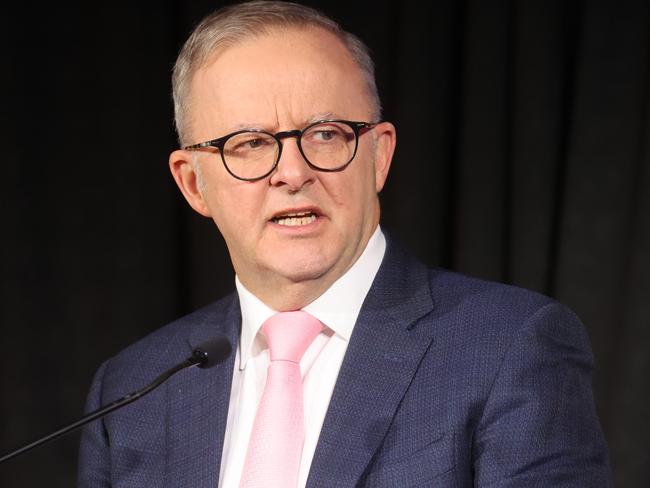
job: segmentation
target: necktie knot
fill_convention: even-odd
[[[267,339],[269,347],[271,361],[281,360],[299,363],[306,350],[323,328],[322,323],[306,312],[300,311],[284,312],[278,313],[266,320],[262,326],[262,331]]]

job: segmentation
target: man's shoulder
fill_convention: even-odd
[[[552,303],[557,303],[554,299],[539,292],[514,285],[470,276],[457,272],[439,268],[429,268],[429,283],[431,294],[437,305],[449,309],[453,308],[471,310],[481,310],[487,313],[525,315],[540,308]]]
[[[407,286],[421,297],[430,298],[432,304],[431,311],[424,320],[436,328],[438,332],[445,332],[458,337],[463,337],[467,340],[491,334],[498,337],[507,338],[527,327],[534,327],[540,316],[546,319],[555,315],[562,328],[577,334],[583,334],[582,326],[574,313],[568,308],[554,299],[539,292],[513,285],[469,276],[458,272],[436,267],[429,267],[420,261],[406,249],[389,238],[384,268],[379,286],[391,288]]]
[[[432,299],[435,305],[430,318],[437,324],[445,324],[438,329],[462,342],[482,344],[491,349],[510,344],[517,336],[522,334],[534,336],[539,335],[554,337],[558,340],[584,343],[588,341],[585,328],[572,310],[555,299],[538,292],[513,285],[471,277],[455,272],[435,268],[429,270],[429,285]]]
[[[428,289],[437,314],[446,313],[457,313],[478,314],[484,318],[492,316],[503,318],[507,316],[518,317],[527,316],[539,309],[548,305],[557,303],[554,299],[539,292],[513,285],[469,276],[459,272],[437,267],[431,267],[423,263],[393,239],[389,237],[387,251],[383,265],[385,272],[380,274],[381,286],[400,286],[406,284],[413,289]]]
[[[192,350],[193,338],[208,337],[223,334],[238,326],[232,322],[233,309],[238,307],[237,296],[234,292],[218,300],[173,321],[159,328],[123,349],[105,363],[106,371],[119,376],[127,372],[132,375],[141,370],[148,379],[153,374],[159,373],[188,357]]]

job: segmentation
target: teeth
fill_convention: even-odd
[[[288,214],[287,216],[279,218],[275,218],[274,221],[280,225],[291,226],[296,226],[307,225],[315,221],[317,216],[312,213],[306,212],[305,213],[293,214]]]

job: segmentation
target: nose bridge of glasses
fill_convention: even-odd
[[[302,130],[296,129],[295,130],[285,131],[279,132],[274,135],[274,137],[277,141],[281,143],[283,139],[294,137],[298,139],[302,136]]]
[[[299,129],[292,130],[279,132],[273,135],[278,143],[279,147],[278,160],[278,164],[283,152],[283,140],[289,138],[296,138],[296,147],[299,153],[306,162],[306,158],[304,154],[300,140],[303,134],[303,131]]]

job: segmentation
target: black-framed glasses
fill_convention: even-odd
[[[273,134],[262,130],[246,129],[237,131],[216,139],[184,147],[185,151],[211,147],[218,148],[225,168],[235,178],[246,181],[254,181],[262,179],[271,174],[277,166],[282,152],[282,139],[296,137],[299,150],[308,165],[315,170],[327,172],[343,171],[355,157],[358,147],[359,135],[375,127],[378,123],[372,123],[342,120],[321,120],[311,124],[301,130],[284,131]]]

